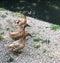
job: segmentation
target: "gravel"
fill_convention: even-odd
[[[27,39],[26,45],[24,49],[22,49],[22,52],[20,54],[16,55],[8,52],[6,45],[13,42],[13,41],[8,35],[9,32],[12,31],[16,31],[20,29],[18,28],[17,27],[15,21],[22,18],[21,17],[21,16],[16,15],[14,12],[8,11],[0,11],[0,24],[2,24],[0,29],[0,33],[3,32],[4,32],[3,36],[5,39],[1,41],[0,42],[0,63],[8,63],[7,60],[8,57],[11,56],[14,58],[14,61],[10,62],[11,63],[60,63],[60,30],[56,30],[55,32],[55,30],[51,30],[51,26],[55,24],[50,23],[40,20],[35,19],[27,16],[27,20],[28,24],[32,27],[27,27],[26,30],[27,31],[31,33],[34,37],[32,38],[28,37],[26,37],[30,39],[28,41]],[[32,40],[36,38],[40,38],[42,40],[40,41],[35,42]],[[12,27],[6,22],[10,20],[13,24],[13,27]],[[48,41],[49,39],[50,43],[42,43],[44,44],[40,43],[44,40],[47,40]],[[40,46],[39,48],[35,48],[33,47],[37,45],[41,45]],[[2,17],[2,15],[5,15],[5,17]],[[9,30],[6,30],[6,28],[9,28]]]

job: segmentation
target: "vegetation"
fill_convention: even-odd
[[[48,51],[45,49],[43,49],[43,53],[46,53]]]
[[[40,42],[40,40],[42,44],[46,43],[49,44],[50,42],[50,40],[45,40],[38,38],[33,39],[34,42]]]
[[[52,25],[51,28],[51,30],[55,30],[55,31],[59,29],[60,29],[60,25]]]
[[[24,15],[18,12],[14,13],[16,16],[21,16],[19,17],[24,18]]]
[[[0,35],[3,35],[4,33],[5,32],[1,32]]]
[[[5,18],[6,18],[6,15],[3,15],[0,17]]]
[[[0,41],[2,41],[4,39],[2,35],[0,35]]]
[[[40,46],[41,45],[38,45],[34,46],[34,48],[38,49]]]
[[[0,11],[5,11],[7,9],[1,8],[0,7]]]
[[[2,28],[2,24],[0,24],[0,30]]]
[[[51,40],[42,40],[41,44],[42,43],[43,44],[44,43],[48,43],[49,45],[50,41]]]
[[[42,39],[38,38],[33,39],[34,42],[38,42]]]
[[[6,28],[6,31],[9,31],[10,29],[11,28]]]
[[[8,57],[7,62],[11,62],[15,59],[13,57],[9,56],[9,59]]]

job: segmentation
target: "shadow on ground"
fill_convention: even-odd
[[[53,0],[0,0],[0,8],[4,8],[11,11],[18,12],[28,11],[29,12],[28,15],[35,18],[43,20],[49,22],[56,24],[59,24],[60,26],[60,1],[56,0],[55,1]]]

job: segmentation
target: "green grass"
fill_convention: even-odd
[[[0,35],[3,35],[4,33],[5,32],[1,32]]]
[[[33,39],[34,42],[38,42],[42,39],[38,38]]]
[[[50,42],[50,40],[42,40],[41,44],[42,42],[42,44],[47,43],[49,44]]]
[[[33,32],[31,33],[34,35],[37,33]]]
[[[36,46],[33,47],[37,49],[40,48],[40,45],[36,45]]]
[[[2,35],[0,35],[0,41],[2,41],[4,39]]]
[[[7,62],[11,62],[15,59],[13,57],[9,56],[7,60]]]
[[[2,29],[2,24],[0,24],[0,29]]]
[[[17,16],[21,16],[19,17],[24,18],[24,15],[19,12],[15,12],[17,13],[13,13]]]
[[[49,57],[51,59],[54,57]]]
[[[48,51],[45,49],[43,49],[43,53],[46,53]]]
[[[6,18],[6,15],[3,15],[0,17],[5,18]]]
[[[60,25],[52,25],[51,28],[51,30],[55,30],[55,31],[59,29],[60,29]]]
[[[10,29],[11,28],[6,28],[6,31],[9,31]]]
[[[1,8],[0,7],[0,11],[5,11],[7,9]]]
[[[50,40],[45,40],[38,38],[33,39],[34,42],[41,42],[43,45],[44,43],[49,44],[50,42]]]

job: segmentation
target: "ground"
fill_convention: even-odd
[[[27,31],[33,36],[33,38],[29,37],[26,38],[29,38],[26,43],[26,45],[24,49],[22,49],[22,52],[20,54],[16,55],[8,52],[8,50],[6,46],[7,45],[13,42],[13,41],[8,35],[8,33],[12,31],[16,31],[20,29],[16,26],[16,22],[15,21],[19,19],[23,18],[23,15],[19,14],[21,13],[16,13],[9,11],[0,11],[0,36],[2,36],[0,39],[0,63],[10,63],[8,62],[15,63],[60,63],[60,30],[58,29],[56,30],[51,28],[53,27],[51,26],[55,25],[47,22],[43,22],[45,21],[35,19],[27,16],[27,20],[28,24],[32,27],[27,27],[26,30]],[[14,24],[11,24],[14,26],[10,26],[12,25],[7,22],[10,21]]]

